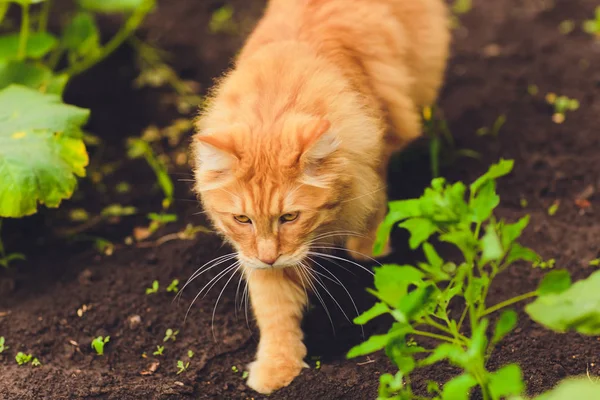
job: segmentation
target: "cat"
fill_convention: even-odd
[[[450,43],[448,9],[442,0],[270,0],[264,14],[235,61],[234,67],[214,86],[207,105],[197,120],[192,149],[196,190],[205,211],[216,229],[234,248],[247,281],[252,307],[261,334],[255,361],[249,365],[248,386],[260,393],[267,394],[290,384],[306,365],[303,360],[307,353],[300,324],[308,300],[307,289],[311,287],[316,249],[344,244],[350,255],[359,260],[371,257],[376,231],[387,211],[386,170],[390,157],[421,135],[420,107],[434,104],[444,76]]]

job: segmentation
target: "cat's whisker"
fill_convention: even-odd
[[[214,282],[215,284],[230,271],[238,267],[238,262],[235,263],[229,266],[220,272],[207,283],[198,293],[194,298],[188,308],[184,318],[184,324],[190,312],[192,307],[196,301],[203,292],[210,284]],[[212,287],[212,285],[209,289],[209,292]]]
[[[188,279],[184,285],[181,289],[177,294],[174,299],[180,299],[185,288],[194,280],[199,276],[205,272],[234,258],[237,256],[237,253],[228,253],[230,254],[223,255],[215,258],[206,263],[196,270]],[[213,265],[207,268],[211,263],[217,263]]]
[[[340,231],[335,231],[327,232],[316,236],[310,241],[313,242],[322,239],[335,236],[351,236],[362,237],[366,238],[366,236],[358,232],[349,231],[345,230],[338,230]]]
[[[332,250],[345,251],[351,253],[360,255],[373,262],[380,266],[382,265],[380,262],[370,256],[367,255],[361,252],[356,251],[345,248],[338,247],[332,246],[311,246],[311,248],[316,249]]]
[[[382,186],[372,191],[350,199],[342,201],[341,203],[346,203],[363,198],[374,194],[382,190],[387,189],[387,185]]]
[[[309,251],[307,254],[310,255],[320,258],[327,259],[333,259],[349,263],[350,264],[354,265],[362,269],[372,275],[375,275],[372,271],[365,267],[353,261],[340,257],[329,254]]]
[[[203,298],[205,298],[215,285],[223,278],[224,278],[227,273],[233,269],[238,268],[240,264],[240,262],[238,261],[226,269],[227,272],[223,273],[221,273],[221,277],[212,283],[212,284],[206,291],[203,296]]]
[[[312,270],[307,268],[307,272],[312,275],[313,279],[319,284],[332,299],[338,307],[348,322],[351,322],[350,318],[347,315],[343,308],[337,300],[320,279],[318,275],[324,276],[321,274],[316,274],[317,272],[316,270]]]
[[[321,295],[311,280],[310,272],[307,266],[302,263],[299,263],[300,267],[300,271],[303,271],[308,284],[312,291],[313,291],[323,307],[330,322],[334,336],[335,334],[335,327],[330,313],[326,304]]]
[[[305,282],[302,275],[299,270],[298,272],[299,264],[300,263],[297,263],[294,268],[294,270],[296,273],[301,282],[303,289],[305,293],[305,296],[307,304],[308,306],[309,297]]]
[[[248,274],[246,281],[244,292],[246,301],[245,302],[245,316],[247,327],[250,332],[252,332],[251,328],[250,327],[248,315],[248,311],[250,299],[248,298],[250,297],[249,292],[249,285],[248,281],[251,279],[252,271],[253,270],[248,270],[247,274]]]
[[[216,341],[216,335],[214,329],[214,322],[215,316],[219,301],[223,294],[225,290],[235,275],[238,271],[241,271],[240,264],[238,263],[237,267],[234,269],[231,275],[225,284],[218,296],[214,306],[211,321],[211,329],[213,336],[213,340]],[[240,274],[243,275],[243,273]],[[235,304],[234,307],[235,309]]]
[[[239,272],[240,270],[240,278],[238,282],[234,301],[234,312],[236,320],[238,319],[238,300],[241,284],[244,277],[244,273],[242,268],[240,267]],[[241,309],[243,298],[243,296],[241,300],[240,298],[240,309]]]

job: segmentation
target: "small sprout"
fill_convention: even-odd
[[[600,258],[595,258],[597,259],[594,259],[589,262],[589,266],[600,266]],[[1,337],[0,340],[1,342]],[[0,352],[1,354],[1,350]]]
[[[149,224],[148,230],[151,234],[155,232],[160,228],[172,222],[176,222],[178,218],[176,214],[156,213],[149,213],[147,218],[151,220],[150,226]]]
[[[93,238],[94,246],[97,251],[107,256],[111,256],[114,252],[114,244],[111,242],[105,239],[101,238]]]
[[[37,367],[41,366],[41,362],[37,359],[39,358],[34,358],[31,363],[31,364],[33,367]]]
[[[193,358],[195,354],[192,350],[188,350],[187,354],[188,358],[192,359]]]
[[[319,360],[318,359],[315,363],[315,369],[319,370],[321,367],[321,361]]]
[[[585,20],[583,26],[583,30],[587,33],[591,35],[593,35],[598,39],[600,39],[600,6],[598,6],[595,10],[595,18],[591,20]]]
[[[224,33],[233,34],[237,33],[237,26],[233,20],[234,10],[233,6],[226,5],[214,11],[209,22],[209,31],[214,34],[219,33]]]
[[[565,121],[567,111],[573,111],[577,110],[580,106],[579,101],[575,99],[571,99],[566,96],[558,96],[554,93],[548,93],[546,96],[546,102],[549,104],[554,106],[554,113],[552,119],[555,123],[560,124]]]
[[[132,206],[123,206],[119,204],[113,204],[104,208],[101,212],[101,216],[108,218],[116,218],[133,215],[137,213],[137,209]]]
[[[154,294],[158,292],[159,288],[159,282],[160,281],[156,280],[152,282],[152,287],[148,288],[146,288],[146,295]]]
[[[178,360],[177,363],[177,370],[178,368],[177,375],[178,375],[182,373],[187,370],[190,365],[190,362],[185,363],[181,360]]]
[[[571,33],[575,28],[575,22],[572,20],[565,20],[560,23],[558,28],[560,33],[563,35],[567,35]]]
[[[159,356],[163,355],[165,347],[163,346],[157,346],[157,350],[153,352],[153,355],[158,356]]]
[[[539,88],[538,86],[534,84],[529,84],[527,88],[527,92],[532,96],[536,96],[539,92]]]
[[[506,121],[506,116],[504,115],[500,115],[496,120],[493,125],[491,129],[486,127],[479,128],[476,132],[477,136],[482,136],[489,135],[495,138],[497,138],[500,130],[505,123]]]
[[[548,212],[547,210],[549,216],[554,216],[557,212],[559,208],[560,204],[561,203],[557,200],[548,208]]]
[[[125,182],[119,182],[115,187],[115,191],[120,194],[122,194],[129,193],[131,190],[129,183]]]
[[[163,342],[167,342],[169,340],[176,341],[176,337],[178,333],[179,335],[179,330],[174,331],[170,328],[166,330],[165,336],[163,340]]]
[[[10,348],[7,346],[5,346],[5,338],[2,336],[0,336],[0,354],[4,352],[6,350]]]
[[[520,205],[522,208],[526,208],[528,205],[528,200],[526,198],[522,197],[520,200]]]
[[[554,268],[556,260],[554,259],[550,259],[546,261],[539,260],[541,261],[535,261],[532,266],[535,268],[546,269],[550,269]]]
[[[174,279],[167,288],[167,292],[171,292],[176,293],[179,291],[178,284],[179,286],[179,281],[178,279]]]
[[[242,379],[244,379],[244,380],[248,378],[249,374],[249,372],[247,371],[243,371],[242,375]]]
[[[101,355],[100,356],[104,355],[104,348],[105,344],[109,342],[110,338],[110,336],[103,337],[101,336],[97,336],[91,343],[91,347],[96,351],[97,355]]]
[[[32,361],[33,357],[31,354],[26,354],[22,352],[18,352],[15,358],[16,361],[18,365],[24,365],[29,363]]]
[[[232,366],[231,368],[234,373],[238,373],[239,371],[237,367],[238,366],[233,365],[235,366]]]
[[[74,209],[70,211],[69,215],[69,219],[74,222],[84,222],[89,220],[89,214],[85,209],[79,208],[78,209]]]

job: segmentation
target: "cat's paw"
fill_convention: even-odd
[[[249,371],[249,376],[247,382],[247,386],[262,394],[269,394],[290,384],[300,373],[302,369],[309,366],[302,361],[293,361],[281,358],[275,359],[257,360],[248,365]]]
[[[359,261],[369,261],[375,258],[382,258],[387,256],[392,253],[392,249],[388,240],[381,254],[375,257],[373,254],[373,249],[374,241],[370,239],[366,238],[358,237],[352,237],[347,240],[346,245],[349,254],[354,260]]]

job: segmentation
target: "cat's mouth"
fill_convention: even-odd
[[[271,264],[266,263],[254,257],[248,257],[238,251],[238,259],[243,266],[255,269],[281,269],[300,266],[306,264],[307,252],[306,250],[300,250],[292,254],[284,254],[278,257],[276,261]]]

